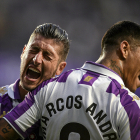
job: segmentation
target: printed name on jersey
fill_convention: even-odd
[[[0,95],[2,96],[7,92],[8,92],[7,88],[5,87],[0,87]]]
[[[95,111],[97,107],[97,104],[96,103],[92,103],[86,110],[86,112],[89,112],[90,113],[90,117],[91,115],[95,121],[96,119],[96,124],[97,124],[101,132],[104,133],[108,131],[112,128],[112,124],[111,123],[109,119],[107,122],[106,122],[100,125],[100,122],[108,115],[102,111],[104,110],[100,110],[97,114],[94,114]],[[114,133],[110,133],[108,134],[104,134],[103,137],[108,137],[109,139],[107,140],[116,140],[117,138],[116,134]]]
[[[82,106],[82,97],[81,95],[77,95],[75,98],[72,96],[68,96],[66,100],[66,101],[62,98],[58,98],[56,101],[56,108],[55,105],[52,103],[48,103],[46,106],[47,111],[49,115],[50,118],[51,116],[52,118],[53,114],[57,114],[57,112],[62,111],[65,109],[72,109],[73,107],[77,109],[80,109]],[[116,140],[117,138],[116,133],[112,133],[104,134],[105,133],[110,130],[111,130],[112,126],[112,125],[109,119],[107,122],[106,122],[100,125],[101,121],[107,117],[107,114],[103,112],[103,110],[98,111],[98,113],[96,114],[94,113],[97,108],[98,105],[96,103],[92,103],[85,111],[87,114],[88,112],[91,117],[92,115],[92,118],[96,121],[96,125],[97,124],[99,129],[103,135],[101,136],[109,138],[107,139],[109,140]],[[42,120],[42,122],[46,127],[43,127],[42,125],[43,136],[45,140],[46,137],[46,132],[47,123],[49,122],[49,118],[45,116],[42,116],[41,122]]]

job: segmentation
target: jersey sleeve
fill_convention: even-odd
[[[120,97],[121,97],[120,101],[122,105],[122,107],[118,113],[118,119],[119,117],[118,122],[119,126],[118,130],[119,128],[120,140],[128,139],[137,140],[138,140],[140,136],[139,137],[140,131],[139,127],[140,125],[140,101],[139,97],[129,91],[128,91],[126,95],[123,89],[122,90],[123,93],[120,93]]]
[[[11,125],[15,130],[22,138],[26,138],[28,135],[29,134],[33,131],[38,127],[40,126],[40,120],[42,104],[41,104],[43,101],[42,97],[43,93],[39,94],[40,92],[40,88],[38,91],[38,89],[28,93],[25,98],[23,102],[22,102],[13,109],[7,114],[4,117],[4,118],[7,122],[11,124]]]
[[[127,114],[124,108],[122,107],[119,111],[117,115],[116,114],[117,120],[117,124],[118,130],[119,140],[123,140],[128,139],[126,140],[131,140],[130,130],[129,119]]]

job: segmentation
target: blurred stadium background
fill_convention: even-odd
[[[23,46],[27,43],[30,35],[37,26],[46,22],[50,23],[54,23],[58,25],[64,29],[68,32],[71,43],[70,51],[67,60],[68,65],[66,66],[65,70],[81,67],[86,60],[91,61],[96,61],[100,55],[101,47],[100,43],[103,35],[107,29],[115,23],[122,20],[128,20],[136,22],[140,24],[140,1],[124,0],[114,0],[116,1],[108,0],[47,0],[32,0],[28,1],[10,0],[0,0],[0,86],[13,83],[19,77],[20,59],[20,55],[22,51]],[[140,96],[140,89],[136,90],[136,94]]]

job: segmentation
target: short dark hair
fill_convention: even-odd
[[[109,51],[113,49],[114,49],[114,47],[119,45],[123,40],[126,40],[129,44],[133,43],[134,40],[140,41],[140,25],[139,25],[136,23],[129,21],[120,21],[115,24],[110,28],[109,28],[105,34],[102,39],[101,46],[102,46],[102,50],[104,49],[105,51]]]
[[[66,60],[69,50],[70,45],[70,41],[69,41],[67,32],[63,29],[61,28],[57,25],[50,23],[44,23],[44,24],[37,26],[35,30],[33,31],[32,35],[37,34],[39,34],[46,38],[50,39],[54,39],[56,41],[54,42],[64,47],[62,48],[64,49],[60,49],[62,50],[58,53],[61,55],[61,60]]]

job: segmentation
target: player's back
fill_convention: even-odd
[[[113,139],[115,140],[120,138],[118,137],[125,138],[130,138],[129,123],[129,119],[125,110],[123,106],[120,101],[120,93],[122,92],[123,96],[129,92],[125,90],[127,92],[122,91],[121,86],[117,81],[107,77],[107,76],[84,70],[80,70],[70,71],[61,76],[55,81],[49,83],[44,91],[47,90],[47,92],[44,103],[44,108],[42,114],[42,129],[44,134],[44,138],[52,140],[62,140],[66,139],[71,140],[85,140],[104,140]],[[127,132],[120,132],[123,126]]]

